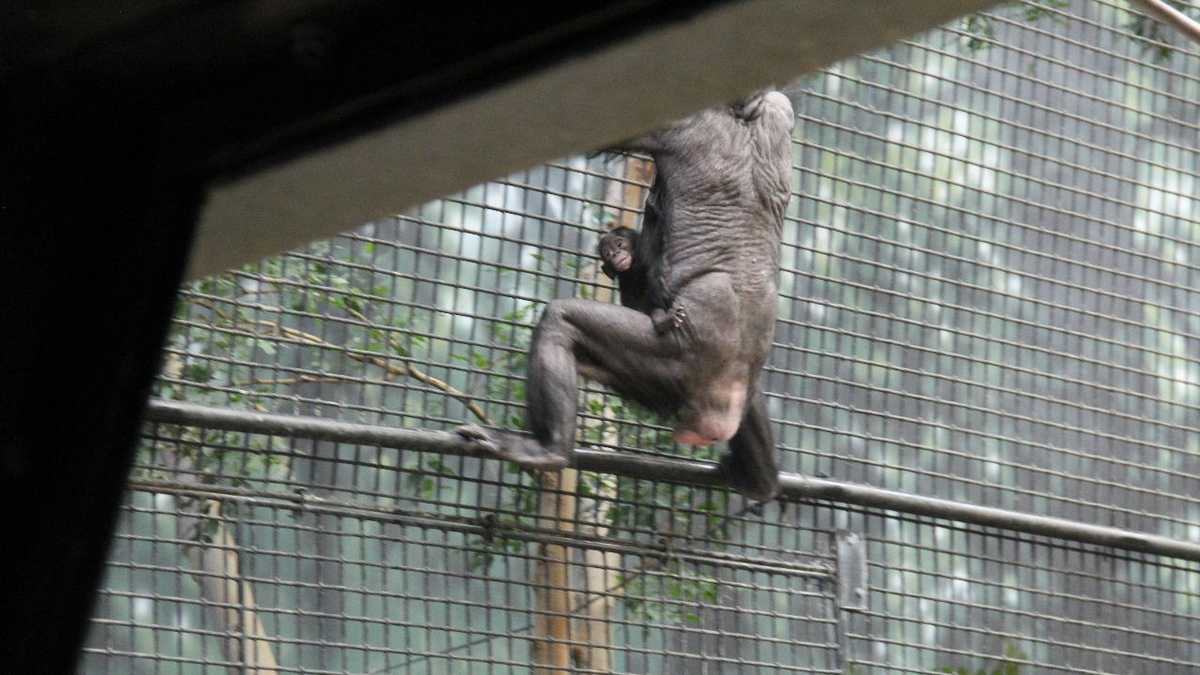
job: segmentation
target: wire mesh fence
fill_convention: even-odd
[[[1198,563],[818,500],[752,505],[720,488],[569,470],[545,483],[500,462],[373,445],[158,422],[147,423],[81,667],[87,673],[299,672],[346,673],[552,672],[564,662],[580,672],[1173,673],[1200,672],[1200,567]],[[1200,540],[1200,302],[1200,235],[1195,194],[1200,184],[1200,55],[1164,44],[1121,3],[1033,3],[965,20],[808,77],[790,94],[796,110],[794,193],[784,229],[779,324],[765,383],[785,471],[1195,541]],[[155,396],[211,406],[404,428],[449,429],[465,421],[522,427],[525,351],[542,302],[557,297],[613,298],[593,253],[598,234],[615,225],[634,225],[653,169],[641,158],[605,155],[554,161],[182,289]],[[677,449],[663,421],[594,387],[586,387],[579,444],[647,456],[715,458],[713,451]],[[864,538],[867,572],[861,608],[847,604],[837,531]]]

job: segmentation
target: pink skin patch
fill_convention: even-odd
[[[682,429],[677,429],[674,434],[674,440],[681,444],[696,446],[701,447],[711,445],[719,441],[719,439],[706,437],[693,431]]]
[[[676,428],[673,436],[676,442],[687,445],[704,446],[727,440],[735,435],[743,417],[745,401],[745,389],[743,385],[728,385],[726,396],[716,396],[717,400],[725,399],[728,403],[724,410],[701,412],[696,420],[686,421]]]
[[[626,252],[620,252],[614,255],[610,263],[613,268],[618,272],[623,272],[628,271],[632,264],[632,256]]]

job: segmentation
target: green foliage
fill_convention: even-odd
[[[1159,21],[1143,13],[1135,13],[1130,21],[1122,25],[1124,29],[1128,30],[1136,35],[1143,54],[1148,52],[1155,63],[1162,63],[1169,60],[1174,50],[1170,47],[1173,29],[1169,28]],[[1198,9],[1180,0],[1164,0],[1170,5],[1181,12],[1196,18],[1200,13]]]
[[[1015,646],[1008,644],[1005,648],[1005,657],[997,664],[974,668],[963,666],[951,666],[938,668],[938,672],[946,673],[950,675],[1021,675],[1021,666],[1020,662],[1028,660],[1027,656]]]
[[[473,352],[472,356],[482,369],[489,371],[505,371],[515,377],[523,377],[527,363],[526,353],[532,336],[532,319],[538,306],[533,303],[523,303],[490,323],[490,334],[492,343],[510,348],[494,358],[485,353]],[[516,401],[524,401],[524,387],[520,386]],[[503,392],[493,390],[492,394],[497,397]],[[501,387],[505,384],[498,382]]]
[[[966,46],[972,51],[976,51],[990,47],[995,38],[995,31],[994,24],[990,16],[986,14],[972,14],[963,19],[962,30],[967,33]],[[1069,6],[1069,0],[1032,0],[1028,2],[1014,3],[1006,7],[1016,7],[1024,20],[1031,23],[1036,22],[1042,18],[1047,17],[1059,22],[1063,20],[1054,10],[1064,9]]]
[[[610,229],[618,218],[618,212],[599,204],[589,203],[584,205],[581,210],[581,216],[585,223],[590,225],[596,229]]]
[[[212,378],[213,372],[210,364],[202,362],[190,364],[182,369],[181,377],[188,381],[200,384],[206,383]]]
[[[1141,47],[1143,54],[1148,53],[1156,64],[1169,60],[1174,50],[1170,45],[1174,34],[1173,30],[1149,15],[1134,11],[1132,19],[1119,26],[1135,35],[1134,39]],[[988,14],[971,14],[962,19],[961,29],[967,34],[965,44],[969,50],[976,51],[988,48],[995,40],[995,29],[993,21]],[[1061,23],[1064,19],[1055,11],[1069,8],[1069,0],[1030,0],[1026,2],[1014,3],[1005,7],[1014,8],[1025,22],[1034,23],[1045,18]],[[1200,15],[1200,10],[1181,0],[1166,0],[1172,7],[1195,18]]]
[[[472,542],[468,568],[477,574],[484,575],[489,574],[492,565],[498,557],[510,555],[519,555],[524,552],[526,545],[525,541],[503,535],[503,530],[496,526],[493,516],[489,516],[492,520],[486,533]]]
[[[1051,10],[1057,10],[1066,9],[1070,4],[1069,0],[1036,0],[1033,2],[1021,4],[1021,12],[1024,19],[1028,22],[1035,22],[1044,17],[1049,17],[1056,21],[1062,22],[1064,20]]]
[[[990,43],[994,38],[995,32],[993,24],[990,18],[982,14],[974,14],[966,17],[963,21],[963,30],[969,34],[965,44],[972,52],[990,47]]]
[[[682,624],[700,624],[701,618],[698,612],[701,607],[715,605],[719,599],[720,582],[715,578],[691,574],[677,561],[671,559],[666,562],[661,569],[654,573],[639,574],[621,579],[621,584],[624,588],[624,607],[630,618],[637,621]]]

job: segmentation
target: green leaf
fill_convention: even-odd
[[[181,374],[182,378],[188,381],[204,384],[208,382],[212,379],[213,373],[211,367],[207,364],[190,364],[184,368]]]

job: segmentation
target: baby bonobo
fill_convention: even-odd
[[[669,308],[655,307],[648,304],[647,283],[648,279],[644,259],[635,258],[637,242],[639,238],[638,232],[625,227],[618,227],[603,235],[598,242],[598,253],[602,261],[601,269],[608,277],[617,279],[621,294],[621,300],[623,305],[649,314],[656,332],[661,333],[682,326],[682,320],[687,317],[681,310],[677,313]]]
[[[578,375],[584,375],[675,421],[675,441],[702,446],[728,440],[729,450],[720,460],[721,473],[737,491],[764,502],[779,493],[776,450],[759,378],[772,344],[776,318],[779,248],[784,212],[790,195],[792,107],[783,93],[760,92],[733,105],[705,110],[621,147],[650,154],[656,163],[656,179],[650,189],[640,233],[615,231],[601,241],[601,259],[617,278],[623,307],[585,299],[560,299],[549,302],[532,336],[527,383],[528,422],[533,436],[466,426],[458,430],[477,450],[535,469],[557,469],[568,465],[575,441]]]

